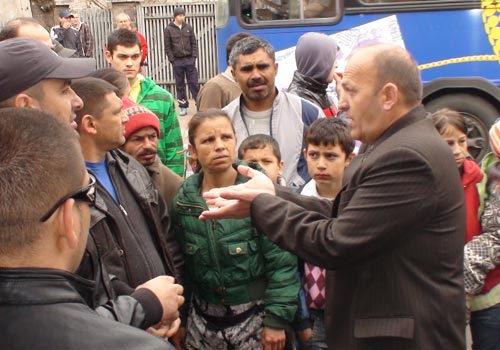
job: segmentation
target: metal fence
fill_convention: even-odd
[[[172,66],[166,57],[164,49],[163,30],[173,19],[173,11],[175,7],[181,6],[185,9],[187,21],[193,28],[194,32],[197,37],[199,49],[199,55],[196,63],[198,70],[200,83],[204,83],[218,73],[217,56],[216,30],[215,19],[216,3],[212,1],[204,1],[206,2],[163,4],[145,4],[137,6],[137,23],[138,29],[147,39],[149,48],[148,61],[148,67],[144,68],[144,73],[148,75],[159,85],[171,92],[175,95],[175,85]]]
[[[111,9],[90,8],[88,9],[84,9],[78,10],[81,20],[89,25],[93,36],[93,56],[97,62],[97,68],[103,68],[108,66],[108,65],[105,59],[105,48],[107,41],[107,36],[113,31],[114,27]]]

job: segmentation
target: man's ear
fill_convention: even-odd
[[[307,148],[304,148],[303,151],[304,158],[307,158]]]
[[[354,152],[351,152],[350,154],[346,156],[345,167],[346,168],[347,168],[354,157],[356,156]]]
[[[105,53],[105,57],[106,61],[110,64],[112,64],[112,53],[111,55],[110,51],[106,50]]]
[[[233,79],[237,82],[236,76],[235,75],[235,71],[233,67],[231,65],[231,72]]]
[[[386,83],[382,89],[383,102],[383,106],[385,110],[389,110],[393,108],[393,107],[398,101],[399,96],[399,92],[398,88],[395,84],[391,83]]]
[[[277,76],[278,70],[278,63],[275,63],[275,76]]]
[[[13,103],[13,107],[20,108],[36,108],[33,104],[33,99],[28,95],[24,93],[18,93],[14,98]]]
[[[78,242],[79,238],[74,228],[75,221],[78,222],[75,218],[78,211],[74,210],[75,205],[75,201],[72,199],[67,199],[62,206],[63,233],[61,233],[63,242],[65,242],[70,249],[74,249],[78,246]]]
[[[82,117],[78,126],[78,131],[80,132],[84,132],[88,134],[96,134],[97,132],[95,118],[88,114],[87,114]]]

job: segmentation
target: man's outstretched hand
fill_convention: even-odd
[[[266,193],[275,195],[274,183],[264,174],[247,166],[240,165],[237,170],[243,175],[252,178],[247,182],[242,184],[221,188],[216,188],[204,193],[203,196],[211,210],[202,212],[199,218],[201,220],[213,219],[230,218],[236,219],[250,216],[250,209],[252,202],[259,194]]]

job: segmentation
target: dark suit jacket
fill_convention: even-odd
[[[334,203],[316,198],[305,197],[283,190],[277,192],[280,197],[263,194],[257,197],[251,206],[252,224],[280,246],[297,254],[300,258],[328,269],[327,278],[327,302],[325,318],[329,348],[337,350],[457,350],[465,348],[464,337],[463,245],[465,232],[465,213],[463,192],[458,171],[449,147],[439,136],[430,120],[426,120],[424,107],[418,107],[390,127],[367,152],[353,160],[352,177]]]

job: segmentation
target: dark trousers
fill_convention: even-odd
[[[471,313],[471,319],[470,323],[473,343],[471,347],[475,350],[500,350],[500,306],[497,305],[487,309],[476,311]]]
[[[183,57],[181,58],[176,58],[173,65],[173,69],[176,87],[177,97],[178,102],[180,108],[187,108],[189,104],[188,101],[186,92],[185,79],[186,77],[189,89],[194,100],[196,100],[199,90],[198,77],[198,73],[195,64],[195,58],[191,57]]]

